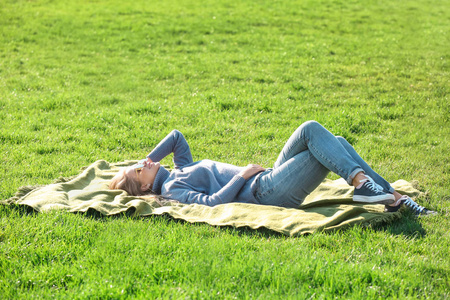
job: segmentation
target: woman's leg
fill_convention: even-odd
[[[276,162],[273,171],[263,175],[257,180],[256,189],[256,197],[263,204],[279,205],[289,207],[298,207],[307,195],[313,191],[323,180],[327,175],[330,170],[342,177],[351,185],[355,176],[361,172],[365,172],[363,168],[352,156],[338,139],[321,125],[314,121],[309,121],[301,125],[291,136],[285,145]],[[364,190],[358,190],[358,198],[367,198],[360,201],[378,203],[393,202],[393,197],[380,192],[365,194]],[[368,170],[376,174],[372,169],[368,168]],[[284,201],[283,203],[275,202],[277,201]]]
[[[358,164],[360,166],[361,166],[365,173],[369,176],[387,192],[391,193],[392,195],[395,191],[393,187],[382,177],[373,170],[360,156],[355,150],[352,145],[348,143],[348,141],[344,138],[340,136],[336,136],[337,139],[346,150]]]
[[[364,169],[353,158],[335,136],[316,121],[309,121],[302,124],[291,136],[283,148],[274,166],[275,170],[288,160],[298,154],[304,151],[309,150],[316,159],[329,170],[337,174],[346,180],[351,185],[354,177],[360,172],[364,172]]]
[[[255,196],[260,204],[278,206],[292,208],[298,208],[305,198],[314,190],[318,187],[321,182],[325,179],[330,171],[320,163],[312,154],[309,150],[305,150],[290,158],[281,165],[269,172],[266,172],[256,179],[256,185]]]

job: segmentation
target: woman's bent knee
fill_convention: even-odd
[[[322,127],[322,125],[318,122],[314,120],[310,120],[305,122],[300,126],[307,127],[318,127],[316,126]]]
[[[346,145],[350,145],[346,139],[344,137],[340,136],[336,136],[336,138],[341,144],[345,146]]]
[[[309,120],[311,121],[307,121],[301,124],[299,128],[300,128],[305,131],[309,131],[313,132],[315,131],[324,129],[324,127],[318,122],[314,120]]]

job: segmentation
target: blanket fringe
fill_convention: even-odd
[[[376,218],[369,221],[365,223],[364,224],[365,227],[377,227],[381,225],[388,225],[402,218],[404,211],[403,209],[396,212],[390,212],[392,213],[386,212],[381,214],[379,218]]]
[[[45,186],[47,185],[38,184],[40,185],[25,185],[18,188],[14,196],[9,198],[5,200],[0,200],[0,204],[5,205],[9,205],[14,204],[20,199],[28,194]],[[52,184],[63,183],[67,182],[73,179],[79,175],[73,175],[75,176],[65,177],[60,177],[56,179],[52,182]]]
[[[347,229],[354,226],[359,226],[363,228],[367,228],[378,229],[392,224],[396,221],[402,219],[405,214],[406,210],[400,209],[399,211],[390,213],[380,213],[377,218],[368,221],[364,219],[364,222],[358,223],[350,223],[343,225],[341,224],[334,226],[326,228],[318,229],[317,232],[324,232],[331,233]],[[302,231],[298,234],[294,234],[293,236],[300,236],[304,234]]]
[[[14,196],[5,200],[1,200],[0,203],[0,204],[7,205],[15,204],[19,199],[23,197],[29,193],[33,191],[41,188],[45,186],[46,185],[29,185],[25,186],[19,187],[17,191]]]

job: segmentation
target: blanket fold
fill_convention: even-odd
[[[141,197],[129,196],[125,191],[108,189],[109,182],[120,168],[135,163],[135,161],[127,161],[113,164],[100,160],[87,167],[81,173],[70,180],[35,188],[30,190],[24,189],[20,190],[16,196],[8,200],[2,201],[2,204],[13,204],[30,207],[38,212],[45,212],[56,209],[77,213],[85,213],[89,211],[94,211],[106,216],[128,213],[136,216],[167,215],[190,222],[201,222],[217,226],[249,227],[255,229],[263,227],[290,236],[295,236],[322,231],[330,231],[356,224],[361,224],[366,226],[393,221],[399,217],[401,213],[383,213],[384,206],[353,203],[352,198],[353,189],[343,179],[335,180],[325,180],[314,192],[309,195],[298,209],[292,209],[270,206],[241,203],[230,203],[211,207],[194,204],[189,205],[167,200],[157,196],[147,196]],[[417,196],[421,193],[410,183],[402,179],[392,184],[395,189],[401,193],[411,196]]]

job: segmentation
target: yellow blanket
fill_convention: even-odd
[[[174,218],[192,222],[202,222],[219,226],[249,227],[255,229],[263,227],[290,236],[294,236],[321,231],[330,231],[356,224],[371,225],[379,223],[389,222],[399,217],[400,213],[383,213],[384,205],[365,205],[352,202],[352,196],[353,188],[348,186],[344,180],[325,180],[304,202],[298,209],[290,209],[272,206],[237,203],[231,203],[211,207],[195,204],[189,205],[167,201],[163,201],[157,196],[138,197],[130,196],[124,191],[108,189],[109,181],[121,167],[133,164],[134,160],[113,164],[101,160],[94,163],[88,167],[80,174],[69,181],[52,184],[34,189],[23,194],[2,202],[4,204],[14,204],[28,206],[39,212],[45,212],[55,209],[73,212],[96,212],[107,216],[125,213],[141,216],[158,215],[167,214]],[[420,193],[410,183],[400,179],[392,185],[399,192],[412,196],[416,196]]]

